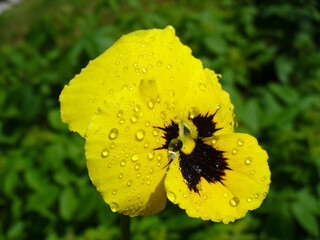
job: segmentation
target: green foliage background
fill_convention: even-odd
[[[191,47],[195,56],[201,58],[205,66],[221,73],[223,86],[230,94],[235,107],[238,132],[247,132],[256,136],[263,147],[268,151],[272,182],[268,197],[258,210],[248,213],[244,219],[228,225],[189,218],[184,211],[169,202],[166,209],[155,216],[132,218],[132,239],[241,239],[245,240],[264,239],[320,239],[319,227],[320,221],[320,29],[320,13],[318,0],[219,0],[215,1],[203,0],[150,1],[127,0],[93,1],[77,0],[61,1],[28,0],[0,15],[0,218],[0,239],[50,239],[120,239],[119,216],[111,212],[89,181],[85,164],[83,141],[76,133],[70,133],[60,119],[58,96],[64,85],[92,59],[99,55],[123,34],[139,29],[164,27],[173,24],[181,41]]]

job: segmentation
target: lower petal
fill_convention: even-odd
[[[248,210],[259,208],[269,189],[270,179],[270,173],[267,161],[268,157],[266,152],[259,146],[255,138],[246,134],[229,134],[220,136],[212,141],[207,143],[214,143],[213,147],[218,150],[224,151],[224,156],[227,160],[228,166],[231,170],[225,170],[225,175],[222,181],[209,183],[202,176],[198,185],[199,193],[190,190],[182,176],[178,158],[174,159],[166,176],[165,184],[168,198],[174,203],[179,204],[180,207],[186,210],[187,214],[191,217],[201,218],[218,222],[228,223],[245,216]]]

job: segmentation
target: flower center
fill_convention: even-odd
[[[168,152],[170,159],[168,166],[178,153],[179,154],[180,160],[180,167],[183,178],[185,179],[189,189],[195,192],[199,192],[198,185],[202,176],[208,183],[214,183],[218,181],[222,183],[223,178],[226,169],[230,169],[223,155],[223,151],[216,150],[213,146],[206,144],[204,141],[211,137],[213,137],[215,132],[219,130],[216,126],[216,123],[212,121],[215,114],[211,115],[205,114],[207,115],[200,115],[191,119],[188,119],[178,124],[173,122],[168,126],[164,128],[158,128],[164,131],[164,138],[166,139],[166,143],[159,149],[168,149]]]

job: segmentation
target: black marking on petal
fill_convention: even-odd
[[[159,127],[153,127],[160,129],[164,131],[164,136],[161,137],[165,138],[166,142],[162,147],[154,149],[154,150],[167,149],[168,149],[169,145],[169,144],[173,139],[178,138],[179,134],[179,125],[171,121],[171,124],[167,126],[163,127],[165,128]],[[181,149],[180,147],[179,151]]]
[[[192,121],[197,128],[198,132],[198,137],[201,138],[209,137],[213,135],[216,131],[220,130],[220,127],[218,130],[216,127],[216,123],[212,121],[214,117],[217,112],[217,110],[214,114],[210,115],[208,115],[208,113],[205,115],[201,115],[201,114],[196,117],[193,118]]]
[[[205,178],[209,183],[214,183],[218,181],[223,184],[222,181],[225,174],[225,170],[229,169],[226,160],[223,156],[223,151],[216,150],[215,148],[206,144],[200,139],[195,140],[196,145],[192,153],[188,155],[180,151],[180,167],[183,178],[187,181],[188,188],[193,191],[198,193],[197,185],[200,181],[201,177]]]

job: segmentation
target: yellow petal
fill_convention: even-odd
[[[126,35],[121,38],[110,48],[96,59],[90,62],[86,68],[81,71],[81,73],[71,80],[69,86],[65,86],[60,96],[62,121],[69,125],[70,130],[77,132],[84,137],[90,120],[93,115],[102,104],[104,100],[109,98],[114,93],[122,91],[122,89],[129,88],[134,91],[138,88],[142,93],[144,100],[160,104],[169,111],[173,108],[181,114],[180,107],[185,97],[185,93],[189,91],[193,79],[203,70],[201,61],[192,57],[190,48],[184,46],[176,36],[173,28],[170,26],[162,30],[158,29],[137,31]]]
[[[192,116],[196,117],[199,113],[203,115],[207,114],[211,115],[215,114],[213,121],[216,123],[216,128],[220,128],[219,133],[220,134],[232,133],[234,130],[233,117],[234,119],[233,112],[234,106],[232,105],[229,94],[223,90],[220,83],[219,83],[217,74],[213,71],[208,69],[204,69],[197,77],[193,79],[192,84],[190,91],[186,95],[184,108],[185,117]]]
[[[94,116],[91,121],[87,131],[86,150],[87,165],[89,174],[91,180],[113,211],[119,212],[129,216],[146,215],[150,215],[158,212],[164,208],[166,204],[166,197],[163,183],[166,172],[165,166],[168,164],[167,150],[153,150],[162,146],[165,142],[159,129],[152,127],[159,122],[160,116],[155,117],[154,112],[150,110],[139,93],[127,89],[118,94],[114,93],[112,97],[107,100]]]
[[[260,206],[268,191],[270,182],[270,173],[267,161],[267,154],[258,144],[255,138],[246,134],[228,134],[226,135],[220,135],[218,139],[214,142],[214,146],[217,150],[224,151],[224,156],[227,160],[228,166],[231,170],[226,170],[222,182],[208,183],[202,176],[198,185],[199,193],[190,190],[182,176],[178,158],[176,158],[170,166],[165,182],[168,198],[174,203],[178,204],[181,208],[186,209],[187,214],[192,217],[199,217],[217,222],[221,221],[225,223],[231,222],[244,216],[248,210],[256,209]]]

